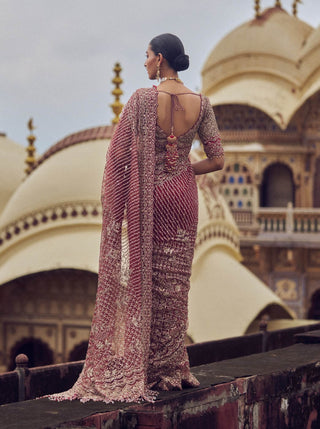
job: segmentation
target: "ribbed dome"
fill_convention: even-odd
[[[294,62],[296,61],[305,40],[313,30],[311,26],[289,14],[281,8],[275,7],[265,11],[260,18],[249,21],[238,27],[225,36],[212,51],[204,65],[203,72],[205,75],[206,70],[220,62],[242,55],[252,56],[253,55],[267,55],[276,56]]]
[[[305,56],[309,54],[313,54],[315,50],[319,51],[320,47],[320,26],[315,30],[314,30],[310,36],[306,41],[301,51],[300,56],[301,59],[305,57]],[[320,60],[318,55],[318,65],[320,65]]]
[[[61,268],[77,268],[97,272],[99,255],[99,244],[101,229],[101,212],[100,201],[102,177],[106,153],[113,127],[98,127],[70,135],[53,146],[41,157],[34,171],[22,182],[7,204],[0,218],[0,283],[32,273]]]
[[[210,54],[203,68],[203,93],[209,97],[212,105],[235,104],[242,104],[252,106],[264,112],[274,120],[282,130],[286,128],[295,112],[307,98],[320,88],[312,81],[315,70],[320,67],[320,55],[314,55],[309,59],[307,52],[318,52],[315,48],[319,42],[318,31],[309,25],[278,7],[274,7],[264,11],[260,18],[249,21],[236,28],[220,41]]]
[[[7,138],[4,134],[0,134],[0,215],[11,196],[22,181],[25,174],[24,171],[25,166],[24,161],[26,157],[26,152],[24,147]]]
[[[50,207],[57,206],[70,202],[80,201],[100,201],[100,191],[103,167],[104,165],[108,139],[100,138],[92,141],[89,134],[88,141],[80,142],[75,142],[80,144],[65,144],[64,148],[60,148],[61,144],[58,145],[59,150],[55,150],[55,145],[50,150],[50,156],[46,156],[46,161],[40,164],[26,179],[20,186],[10,200],[4,210],[0,218],[0,228],[15,221],[26,217],[33,213],[41,212],[45,209]]]

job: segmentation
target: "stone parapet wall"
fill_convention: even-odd
[[[53,402],[46,399],[9,404],[0,407],[0,420],[2,429],[15,427],[14,423],[19,421],[19,429],[40,428],[78,428],[83,427],[95,429],[109,428],[118,429],[124,428],[141,429],[207,428],[230,429],[311,429],[320,426],[320,344],[304,344],[300,343],[286,348],[198,366],[193,368],[193,372],[200,381],[200,387],[161,393],[155,403],[128,404],[120,403],[106,404],[89,402],[83,405],[78,401]],[[72,375],[64,373],[64,366],[56,366],[48,369],[56,372],[56,378]],[[69,371],[78,372],[77,364],[69,364]]]

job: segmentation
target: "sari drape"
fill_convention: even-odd
[[[102,201],[103,213],[97,296],[85,364],[77,382],[69,391],[48,396],[54,400],[79,399],[83,402],[90,400],[107,402],[120,401],[129,402],[143,400],[154,401],[156,393],[147,388],[147,372],[150,342],[150,332],[152,301],[152,266],[153,206],[155,151],[154,147],[157,115],[157,92],[155,88],[137,90],[125,106],[118,125],[111,141],[107,154],[102,186]]]

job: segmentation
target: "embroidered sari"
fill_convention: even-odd
[[[56,400],[75,399],[111,402],[120,401],[132,402],[141,400],[154,401],[158,390],[180,389],[185,386],[195,386],[199,384],[190,371],[187,353],[184,343],[187,327],[187,308],[189,284],[198,216],[197,188],[193,171],[188,157],[193,139],[198,132],[208,156],[222,156],[223,152],[211,106],[207,98],[201,96],[201,106],[198,120],[186,133],[179,137],[177,147],[178,157],[172,169],[166,167],[166,134],[157,124],[157,110],[158,90],[154,88],[137,90],[130,99],[124,109],[108,150],[102,186],[102,200],[103,214],[97,296],[85,364],[77,382],[69,391],[48,396]]]

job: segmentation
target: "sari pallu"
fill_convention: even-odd
[[[123,401],[154,400],[157,393],[147,388],[147,372],[150,341],[150,333],[152,302],[152,270],[153,202],[155,155],[154,147],[157,112],[157,92],[155,88],[138,90],[131,97],[124,109],[108,150],[102,185],[102,202],[103,212],[97,296],[85,364],[77,382],[69,391],[48,396],[57,401],[78,399],[82,402],[91,400],[104,402]]]

